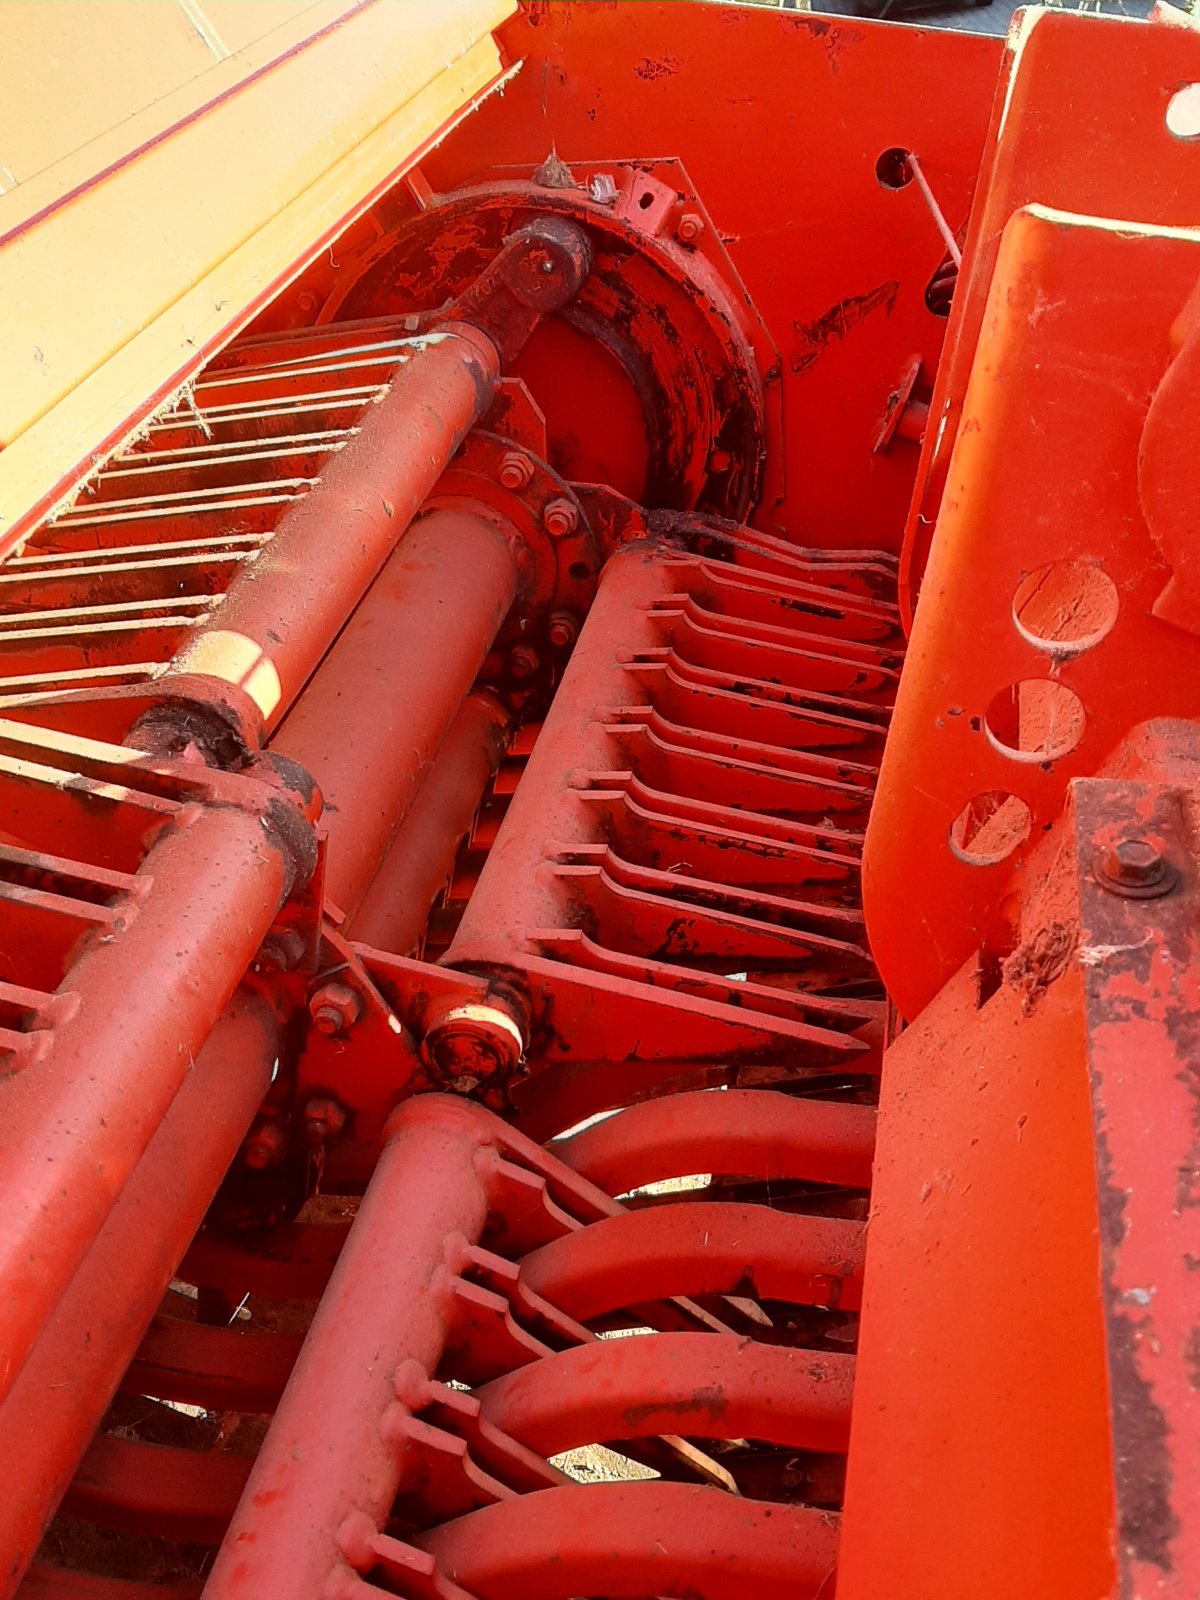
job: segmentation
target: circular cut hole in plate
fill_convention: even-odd
[[[1185,141],[1200,139],[1200,83],[1190,83],[1179,88],[1172,96],[1167,106],[1166,123],[1168,130],[1175,138]]]
[[[905,187],[912,181],[913,175],[909,159],[911,153],[903,147],[893,147],[886,150],[878,157],[875,168],[877,180],[884,188],[897,189]]]
[[[967,803],[951,825],[948,838],[951,850],[961,861],[974,866],[990,866],[1005,861],[1028,837],[1031,825],[1031,811],[1024,800],[1008,791],[992,790],[977,795]]]
[[[1026,679],[1008,686],[993,697],[985,715],[985,728],[993,744],[1007,757],[1026,762],[1046,762],[1061,758],[1076,748],[1086,728],[1086,715],[1078,696],[1063,684],[1050,679]]]
[[[1083,560],[1059,560],[1040,567],[1027,575],[1018,586],[1013,601],[1013,619],[1018,630],[1032,645],[1059,655],[1079,654],[1099,643],[1112,629],[1120,609],[1116,586],[1099,565]]]

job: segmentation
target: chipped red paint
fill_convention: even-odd
[[[1074,792],[1079,855],[1080,938],[1095,1132],[1105,1324],[1113,1422],[1118,1550],[1125,1592],[1184,1599],[1200,1585],[1200,1482],[1195,1468],[1200,1441],[1200,1391],[1195,1366],[1196,1331],[1200,1324],[1200,1066],[1200,968],[1195,897],[1196,836],[1189,814],[1195,739],[1181,734],[1141,745],[1144,765],[1162,774],[1162,781],[1080,783]],[[1110,891],[1085,847],[1131,831],[1155,843],[1180,871],[1173,889],[1153,899],[1132,899]]]

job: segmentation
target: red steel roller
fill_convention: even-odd
[[[273,750],[288,755],[313,775],[322,793],[330,841],[326,885],[329,898],[349,917],[357,910],[396,829],[407,814],[515,598],[518,587],[518,550],[515,532],[469,509],[438,509],[420,519],[385,566],[271,743]],[[457,574],[452,600],[445,585],[448,572]]]
[[[284,515],[267,550],[235,580],[216,615],[193,631],[172,662],[173,673],[213,678],[240,687],[253,699],[268,729],[278,724],[421,505],[462,438],[487,407],[500,360],[492,342],[477,329],[450,326],[422,340],[398,368],[386,398],[366,416],[356,438],[326,466],[315,489]]]

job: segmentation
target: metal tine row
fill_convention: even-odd
[[[734,910],[718,885],[710,885],[706,900],[674,892],[665,874],[643,885],[627,868],[622,878],[604,862],[565,861],[552,867],[568,895],[587,906],[589,933],[599,942],[631,952],[717,972],[733,970],[802,970],[811,960],[824,967],[834,961],[858,972],[870,971],[870,959],[864,945],[837,938],[833,933],[757,916],[754,898],[742,895],[740,909]]]
[[[842,1035],[873,1026],[880,1021],[880,1005],[873,998],[843,997],[756,981],[741,974],[736,978],[607,947],[575,927],[532,930],[528,939],[544,956],[586,972],[598,973],[687,996],[733,1010],[741,1022],[756,1017],[770,1019],[782,1045],[807,1047],[812,1064],[835,1058]],[[536,957],[530,963],[530,971],[536,972]]]
[[[162,662],[141,660],[115,665],[0,676],[0,710],[27,706],[67,691],[151,682],[162,669]]]
[[[721,1526],[726,1505],[783,1543],[778,1563],[793,1585],[778,1594],[812,1593],[831,1565],[837,1518],[801,1504],[769,1505],[735,1494],[739,1443],[728,1458],[712,1458],[704,1443],[762,1438],[785,1450],[845,1452],[853,1358],[748,1337],[744,1324],[702,1313],[710,1295],[758,1294],[781,1304],[854,1307],[861,1273],[861,1225],[844,1219],[781,1213],[763,1205],[677,1198],[649,1210],[628,1211],[605,1196],[703,1168],[721,1176],[862,1186],[869,1172],[874,1117],[869,1108],[733,1090],[728,1095],[692,1094],[634,1107],[530,1156],[529,1142],[481,1110],[470,1143],[496,1144],[479,1168],[488,1196],[486,1229],[479,1244],[459,1235],[442,1246],[453,1293],[439,1358],[398,1364],[380,1426],[400,1491],[388,1517],[361,1516],[330,1528],[342,1556],[324,1593],[378,1597],[382,1591],[419,1596],[492,1591],[492,1580],[468,1554],[488,1520],[501,1511],[518,1519],[502,1546],[517,1562],[549,1560],[523,1520],[523,1506],[542,1507],[575,1530],[611,1509],[610,1486],[630,1495],[613,1552],[625,1571],[642,1561],[640,1523],[672,1511],[679,1495],[705,1494],[705,1527]],[[676,1479],[617,1485],[565,1484],[557,1455],[604,1438]],[[141,1393],[158,1393],[155,1372],[179,1374],[183,1344],[198,1341],[195,1328],[172,1343],[159,1326],[132,1378]],[[266,1341],[260,1404],[274,1403],[296,1342],[251,1331],[240,1342]],[[239,1337],[233,1329],[204,1330],[210,1374],[238,1365],[230,1354],[210,1354]],[[230,1493],[215,1474],[194,1510],[205,1514]],[[663,1295],[686,1294],[700,1318],[678,1323]],[[222,1252],[202,1243],[185,1271],[210,1272]],[[700,1369],[719,1375],[723,1406],[707,1406]],[[605,1338],[622,1306],[642,1336]],[[445,1117],[434,1098],[408,1114],[411,1124]],[[387,1323],[408,1326],[403,1306],[379,1306]],[[708,1544],[693,1554],[697,1574],[714,1558]],[[238,1518],[253,1517],[252,1481]],[[446,1587],[448,1570],[471,1588]],[[237,1261],[229,1262],[239,1288],[246,1284]]]
[[[766,679],[783,685],[890,704],[894,698],[899,676],[895,656],[876,647],[844,644],[819,635],[799,633],[739,619],[731,619],[687,601],[675,611],[662,606],[653,613],[661,626],[664,643],[694,665],[737,673],[753,679]]]
[[[361,413],[365,406],[382,398],[390,385],[380,384],[355,384],[336,389],[318,390],[299,398],[245,397],[226,403],[208,402],[202,412],[193,406],[167,413],[147,424],[145,438],[146,446],[174,433],[191,437],[198,434],[204,442],[213,443],[221,430],[245,424],[259,424],[265,420],[291,422],[294,418],[325,415],[331,418],[340,413]]]
[[[670,720],[706,731],[733,736],[743,732],[762,742],[830,751],[844,751],[865,764],[877,765],[881,758],[887,723],[887,709],[848,698],[782,687],[764,680],[737,679],[725,671],[693,666],[673,650],[641,652],[621,664],[639,684],[645,697]]]
[[[147,495],[128,496],[95,502],[82,500],[58,519],[57,526],[69,529],[101,522],[124,520],[155,515],[168,511],[178,514],[220,508],[290,491],[293,497],[310,489],[316,480],[315,475],[302,477],[281,477],[262,484],[251,482],[232,484],[198,485],[172,493],[155,492],[151,504]]]
[[[822,901],[791,898],[762,889],[750,890],[698,876],[683,863],[675,863],[672,871],[639,865],[623,857],[611,843],[570,846],[559,853],[558,860],[567,867],[594,866],[606,879],[622,888],[659,896],[668,903],[689,910],[702,908],[740,918],[762,927],[775,927],[819,934],[851,950],[863,950],[864,919],[860,908],[837,906]]]
[[[10,557],[0,569],[0,585],[36,581],[39,573],[45,569],[54,573],[70,571],[74,563],[85,570],[93,566],[99,570],[124,563],[137,564],[153,564],[157,558],[174,565],[189,559],[215,558],[253,553],[264,544],[269,536],[231,532],[226,534],[175,543],[166,550],[158,544],[137,544],[99,548],[84,545],[71,549],[45,551],[33,545]]]
[[[0,650],[6,659],[0,683],[0,705],[13,705],[60,690],[149,681],[170,657],[186,631],[218,605],[235,569],[263,549],[282,511],[313,485],[323,459],[353,438],[361,408],[386,390],[386,382],[365,384],[359,374],[378,369],[385,378],[405,346],[401,338],[384,338],[333,352],[302,352],[233,373],[215,373],[169,411],[160,414],[137,441],[109,463],[66,510],[0,574]]]
[[[169,661],[187,629],[210,613],[213,603],[195,602],[182,614],[161,615],[162,607],[152,603],[134,609],[121,618],[89,616],[85,613],[67,613],[59,626],[20,627],[21,617],[5,619],[14,625],[0,630],[0,659],[6,673],[0,682],[6,692],[19,692],[18,685],[32,691],[34,684],[76,686],[83,681],[101,681],[100,675],[133,671],[139,676],[148,665],[151,677]],[[81,659],[88,662],[86,669],[71,665]]]
[[[49,619],[78,612],[86,614],[112,607],[144,605],[157,612],[165,606],[211,605],[227,586],[232,572],[258,552],[256,543],[237,550],[197,552],[171,559],[155,555],[149,558],[107,562],[79,560],[74,563],[44,567],[34,574],[11,573],[11,582],[0,585],[0,619],[19,625],[33,617]]]
[[[684,518],[673,512],[656,511],[649,514],[648,525],[651,532],[665,532],[678,538],[689,548],[703,554],[717,552],[735,564],[755,557],[772,561],[783,568],[812,570],[835,578],[842,574],[878,573],[885,584],[891,582],[891,591],[884,590],[884,599],[895,600],[894,588],[899,568],[899,559],[893,550],[872,547],[854,548],[803,545],[788,537],[710,515],[691,514]]]
[[[776,883],[781,891],[801,889],[807,883],[816,896],[823,884],[856,884],[864,834],[861,827],[846,826],[862,813],[847,818],[837,807],[838,794],[824,804],[813,786],[774,785],[764,794],[760,780],[749,796],[739,783],[729,794],[697,782],[681,782],[678,767],[662,773],[670,788],[639,775],[647,769],[593,775],[585,796],[590,802],[608,801],[615,790],[625,798],[619,813],[608,804],[609,821],[623,845],[627,835],[642,846],[636,861],[668,871],[745,887],[750,882]],[[650,842],[658,847],[650,859],[643,853]],[[621,828],[621,817],[628,819],[628,830]]]
[[[634,708],[623,722],[616,713],[607,727],[618,758],[616,770],[630,769],[651,789],[697,800],[709,800],[734,810],[798,822],[835,814],[849,836],[860,835],[869,811],[874,775],[873,769],[814,752],[793,752],[734,737],[710,736],[669,723],[656,713]]]
[[[678,557],[664,565],[664,578],[678,580],[655,599],[655,604],[676,604],[681,596],[689,597],[727,618],[737,618],[828,635],[840,641],[900,645],[901,633],[896,608],[891,604],[785,574],[766,573],[693,557]]]

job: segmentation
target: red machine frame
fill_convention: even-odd
[[[150,1537],[181,1551],[177,1596],[565,1600],[579,1592],[862,1600],[1191,1597],[1199,1580],[1195,1018],[1190,427],[1196,390],[1196,153],[1170,111],[1200,72],[1200,33],[1165,9],[1146,25],[1038,12],[1017,19],[987,128],[996,42],[739,7],[527,5],[500,34],[509,84],[427,154],[0,569],[0,895],[9,932],[0,979],[5,1137],[0,1163],[0,1457],[20,1465],[0,1518],[4,1596],[144,1600],[163,1587],[120,1540]],[[251,1418],[254,1451],[171,1444],[112,1422],[122,1395],[183,1416]],[[107,1569],[37,1551],[58,1507],[119,1541]],[[601,1444],[652,1481],[580,1485],[563,1452]],[[713,114],[743,118],[748,84],[773,116],[746,147],[713,135]],[[821,150],[767,162],[801,101]]]

